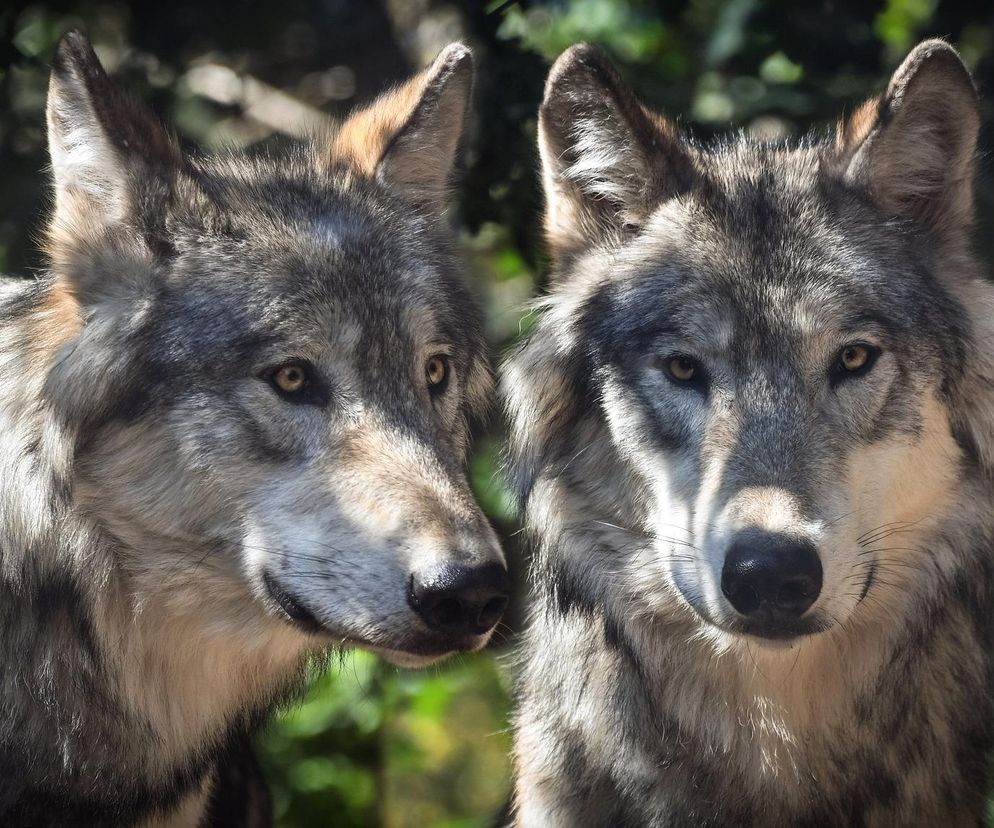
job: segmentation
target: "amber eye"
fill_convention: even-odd
[[[692,381],[697,373],[697,363],[691,358],[684,356],[677,356],[669,359],[666,365],[669,374],[676,380],[680,382],[688,382]]]
[[[442,354],[438,354],[430,357],[425,364],[425,376],[428,387],[434,392],[441,391],[447,383],[449,372],[448,357]]]
[[[839,350],[835,365],[832,367],[830,379],[833,385],[863,376],[872,369],[881,352],[879,348],[866,343],[852,343]]]
[[[272,382],[283,393],[292,395],[300,392],[306,387],[308,379],[306,368],[298,363],[289,363],[277,369],[272,376]]]
[[[866,346],[859,344],[854,344],[845,347],[841,352],[840,357],[841,366],[847,371],[851,372],[860,370],[866,366],[870,359],[870,351]]]

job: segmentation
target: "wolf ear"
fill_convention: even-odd
[[[558,260],[605,240],[622,240],[627,229],[640,227],[662,200],[682,192],[692,184],[694,174],[691,156],[671,123],[644,108],[625,85],[608,59],[597,48],[581,43],[562,53],[551,69],[539,115],[539,141],[546,201],[546,228],[553,255]]]
[[[112,228],[127,223],[137,225],[142,236],[152,234],[150,212],[157,196],[164,194],[168,178],[181,163],[181,155],[175,141],[157,119],[122,93],[108,78],[86,37],[77,32],[69,32],[60,40],[53,63],[47,103],[48,142],[55,187],[55,208],[49,231],[49,251],[57,268],[70,262],[74,253]]]
[[[967,233],[972,223],[974,158],[979,127],[977,94],[971,78],[955,50],[942,40],[929,40],[918,45],[895,72],[884,95],[865,103],[849,120],[839,125],[836,145],[843,157],[845,180],[862,187],[884,213],[917,221],[942,241]]]
[[[467,47],[459,43],[452,43],[442,51],[431,66],[409,81],[384,94],[368,107],[351,116],[343,125],[333,140],[329,156],[332,166],[343,161],[350,163],[367,175],[398,189],[412,200],[439,210],[444,207],[448,191],[448,185],[468,112],[474,77],[473,55]]]

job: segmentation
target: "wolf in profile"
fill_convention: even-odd
[[[537,326],[508,364],[503,383],[512,421],[512,464],[534,546],[534,605],[525,650],[516,727],[518,824],[526,826],[723,826],[978,825],[984,808],[994,723],[992,680],[994,613],[994,291],[970,253],[978,111],[974,84],[953,48],[933,39],[914,48],[882,94],[842,121],[834,139],[773,146],[739,137],[706,147],[683,138],[671,122],[641,106],[598,50],[580,45],[565,53],[552,68],[540,114],[540,142],[553,270]]]
[[[484,646],[507,601],[506,572],[497,540],[470,493],[464,470],[470,422],[485,406],[492,387],[478,311],[462,285],[442,209],[472,87],[472,54],[458,43],[445,49],[430,68],[347,121],[335,135],[274,157],[190,157],[155,119],[112,86],[85,38],[72,32],[58,47],[49,91],[47,123],[56,198],[47,236],[51,274],[32,282],[3,284],[0,301],[0,823],[6,825],[267,825],[268,798],[246,746],[249,728],[301,684],[308,655],[332,648],[365,647],[402,666]]]

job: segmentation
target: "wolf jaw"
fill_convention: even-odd
[[[307,662],[334,647],[365,646],[399,663],[418,665],[485,644],[506,600],[505,565],[494,535],[470,493],[464,470],[470,421],[484,412],[491,386],[479,312],[462,285],[442,209],[468,103],[473,73],[470,51],[454,43],[427,70],[357,114],[335,135],[276,157],[188,157],[156,119],[113,87],[83,36],[71,33],[59,44],[47,107],[56,202],[46,238],[52,273],[36,282],[3,286],[0,298],[0,622],[6,649],[0,680],[0,820],[26,825],[241,821],[266,825],[271,815],[244,734],[275,705],[301,688]]]
[[[938,40],[918,46],[895,74],[887,91],[841,124],[834,142],[809,139],[796,146],[768,146],[737,138],[708,149],[684,140],[670,122],[642,107],[598,50],[580,45],[563,54],[550,73],[539,124],[548,235],[554,266],[537,325],[506,366],[501,385],[511,418],[511,464],[534,547],[534,608],[523,659],[517,734],[519,824],[890,825],[977,822],[986,794],[991,733],[994,424],[994,293],[971,258],[972,178],[978,119],[974,86],[953,49]],[[803,554],[813,588],[768,627],[748,626],[760,598],[741,601],[723,578],[735,543],[758,533]]]

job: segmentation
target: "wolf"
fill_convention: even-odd
[[[167,128],[113,85],[83,35],[70,32],[57,47],[46,109],[55,198],[45,241],[51,270],[37,281],[5,284],[0,294],[0,724],[0,821],[5,825],[266,825],[270,820],[267,795],[246,742],[252,727],[299,688],[315,655],[337,648],[364,647],[399,665],[417,666],[485,645],[508,599],[506,564],[494,533],[471,494],[464,470],[471,425],[487,406],[493,385],[479,311],[464,285],[443,208],[474,81],[472,53],[459,43],[447,47],[427,70],[348,119],[336,133],[276,154],[185,154]]]
[[[972,185],[979,119],[974,84],[953,47],[932,39],[913,49],[881,94],[842,119],[835,135],[771,145],[738,135],[704,146],[637,101],[603,54],[587,44],[570,48],[552,67],[540,112],[539,139],[553,272],[530,336],[509,359],[502,381],[511,423],[510,465],[533,547],[531,620],[524,647],[516,719],[516,820],[522,826],[815,826],[978,825],[984,810],[994,733],[992,671],[994,607],[994,290],[971,253]]]

